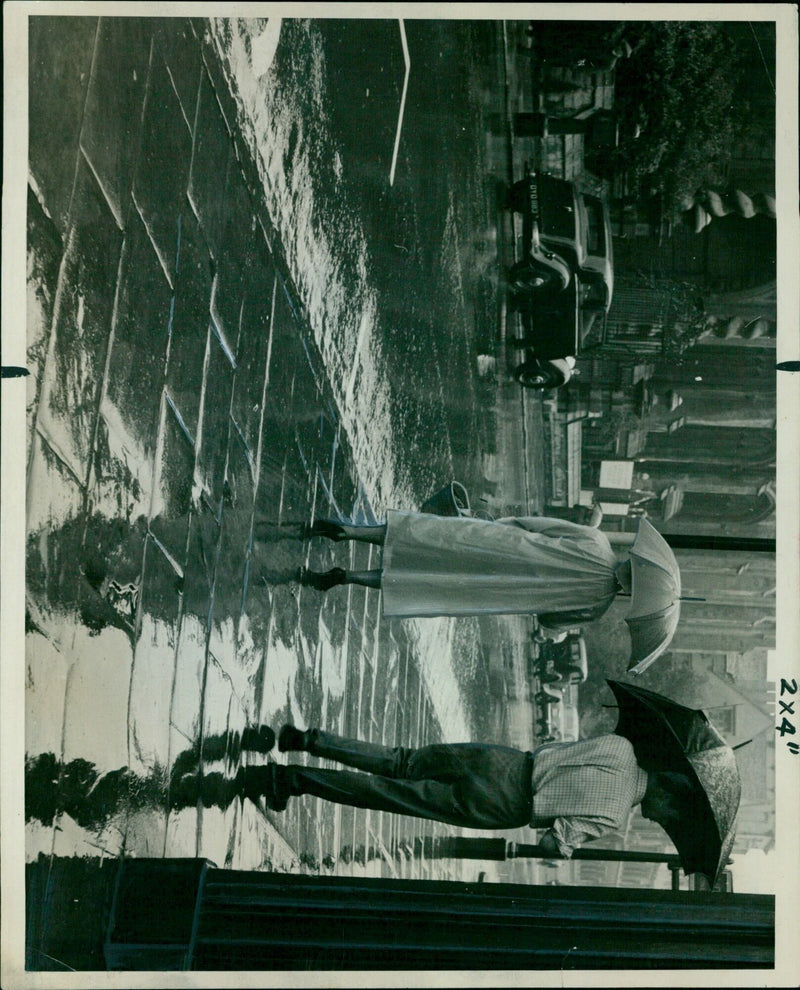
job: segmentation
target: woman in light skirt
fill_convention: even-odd
[[[323,591],[349,583],[383,590],[382,605],[384,617],[449,616],[521,613],[534,613],[545,626],[566,626],[596,619],[608,609],[619,591],[630,591],[630,561],[618,559],[604,533],[598,528],[547,517],[506,518],[494,521],[467,516],[439,516],[428,513],[391,510],[384,525],[362,526],[322,519],[310,524],[297,524],[295,535],[303,540],[319,536],[337,542],[351,540],[382,546],[381,568],[367,571],[350,571],[338,567],[322,573],[301,568],[296,577],[302,585]]]

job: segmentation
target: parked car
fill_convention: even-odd
[[[577,356],[604,342],[605,321],[613,296],[613,260],[610,218],[607,206],[601,199],[582,192],[572,183],[526,168],[526,176],[512,186],[509,195],[509,207],[522,215],[522,258],[508,271],[508,299],[510,308],[519,312],[523,336],[507,340],[525,350],[526,358],[515,370],[515,377],[523,386],[537,388],[558,387],[571,379]]]
[[[587,656],[585,640],[579,631],[571,631],[561,641],[546,640],[539,645],[538,664],[538,674],[544,684],[562,688],[570,684],[579,684],[584,682],[588,677]]]
[[[539,687],[535,694],[533,699],[536,703],[536,708],[538,715],[536,722],[536,731],[540,741],[553,741],[559,737],[559,733],[554,731],[554,724],[553,713],[561,705],[563,698],[562,692],[546,683],[540,682]]]
[[[540,705],[545,706],[559,704],[562,700],[562,694],[560,690],[546,683],[542,683],[540,690],[535,694],[535,699]]]
[[[564,742],[577,741],[580,736],[580,721],[577,705],[567,698],[565,694],[562,704],[550,710],[550,733],[556,740]]]

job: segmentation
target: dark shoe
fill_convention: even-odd
[[[257,804],[262,797],[269,809],[276,811],[283,811],[286,807],[291,794],[286,777],[286,770],[284,766],[272,763],[261,766],[244,767],[236,777],[242,776],[242,790],[244,797]]]
[[[301,585],[312,588],[319,591],[326,591],[335,586],[344,584],[346,580],[346,571],[342,568],[337,567],[323,573],[311,571],[305,568],[299,568],[298,580]]]
[[[242,731],[241,738],[241,749],[264,754],[269,753],[275,745],[275,734],[271,727],[264,725],[258,726],[248,726]]]
[[[316,519],[309,529],[309,537],[323,537],[334,541],[338,541],[346,539],[346,535],[341,524],[335,521],[326,519]]]
[[[278,737],[278,748],[280,752],[295,751],[305,751],[310,752],[312,730],[300,730],[291,725],[287,724],[280,729]]]

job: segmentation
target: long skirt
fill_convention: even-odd
[[[382,564],[383,614],[388,617],[447,616],[516,613],[582,613],[584,620],[597,617],[607,610],[619,589],[614,572],[617,560],[606,536],[600,530],[553,518],[527,517],[490,521],[466,517],[441,517],[423,513],[392,511],[388,513]]]

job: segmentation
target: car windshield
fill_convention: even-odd
[[[605,257],[607,252],[606,245],[606,235],[602,204],[600,200],[595,197],[586,195],[584,199],[586,209],[587,225],[587,250],[589,254],[598,256]]]
[[[543,235],[567,239],[571,241],[575,239],[576,233],[576,222],[575,207],[572,188],[569,184],[542,174],[539,178],[539,201],[541,230]]]

